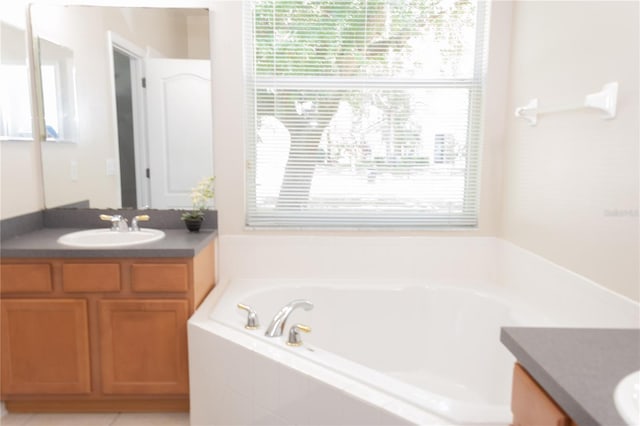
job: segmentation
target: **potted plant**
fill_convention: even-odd
[[[215,178],[214,176],[203,178],[192,190],[191,196],[192,204],[192,209],[181,214],[181,218],[190,232],[198,232],[204,219],[204,213],[208,206],[209,201],[214,199],[214,188],[213,186]]]

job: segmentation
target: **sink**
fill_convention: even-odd
[[[614,399],[616,407],[619,413],[628,425],[640,425],[640,370],[639,370],[624,377],[618,384],[614,392]]]
[[[162,239],[165,235],[164,231],[153,229],[141,229],[138,231],[120,232],[109,229],[101,228],[74,232],[63,235],[57,240],[60,244],[77,247],[92,248],[111,248],[136,245],[141,244],[148,243]]]

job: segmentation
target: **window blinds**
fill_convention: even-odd
[[[403,228],[460,227],[477,225],[480,127],[485,51],[485,4],[470,0],[355,0],[256,0],[245,5],[245,48],[247,168],[247,226],[254,227],[337,228]]]

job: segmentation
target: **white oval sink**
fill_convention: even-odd
[[[57,240],[60,244],[77,247],[92,248],[103,248],[129,246],[147,243],[162,239],[165,235],[164,231],[153,229],[141,229],[137,231],[120,232],[102,228],[100,229],[94,229],[69,233],[62,236]]]
[[[627,424],[635,426],[640,425],[640,370],[639,370],[624,377],[618,384],[614,392],[614,399],[617,410]]]

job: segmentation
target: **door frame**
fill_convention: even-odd
[[[118,126],[115,90],[115,76],[113,50],[116,50],[130,58],[131,72],[132,102],[136,184],[137,189],[136,194],[138,209],[145,208],[150,205],[150,187],[146,172],[149,166],[148,153],[148,145],[146,131],[146,103],[142,82],[145,75],[144,63],[147,51],[113,31],[107,31],[107,39],[109,74],[109,89],[112,94],[111,107],[113,119],[113,142],[116,154],[115,163],[120,171],[119,156]],[[122,198],[120,173],[117,174],[117,193],[118,201]]]

